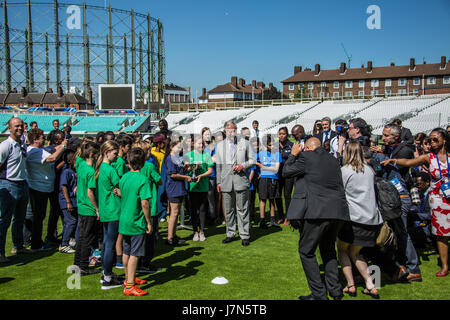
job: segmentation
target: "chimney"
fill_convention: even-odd
[[[241,78],[239,78],[239,85],[240,87],[244,87],[245,83],[245,80]]]
[[[341,62],[340,66],[339,71],[341,74],[345,73],[346,69],[346,64],[345,62]]]
[[[255,89],[257,85],[256,80],[252,80],[252,87],[255,87]]]
[[[395,66],[395,64],[396,63],[392,62],[390,64],[391,67]]]
[[[409,69],[410,71],[415,69],[415,60],[416,59],[412,58],[410,60],[410,65]]]
[[[299,73],[297,72],[302,72],[302,66],[294,66],[294,74]]]
[[[311,69],[309,68],[305,68],[305,71],[311,71]]]
[[[318,75],[320,72],[320,64],[316,64],[315,67],[315,75]]]
[[[440,67],[441,69],[445,69],[446,65],[446,56],[441,56],[441,60]]]
[[[372,72],[372,61],[368,61],[367,66],[367,72]]]
[[[269,83],[269,89],[272,89],[273,87],[273,83]]]
[[[203,88],[202,91],[202,96],[205,97],[206,97],[206,88]]]
[[[232,76],[231,79],[231,84],[235,87],[237,87],[237,77],[236,76]]]
[[[364,68],[364,64],[362,64],[361,66],[362,70]]]

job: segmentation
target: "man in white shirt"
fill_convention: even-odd
[[[31,251],[36,251],[44,248],[42,238],[43,220],[45,219],[48,200],[51,194],[54,190],[55,174],[54,163],[62,154],[68,141],[63,139],[63,143],[55,147],[55,152],[51,154],[43,148],[44,144],[44,132],[40,129],[31,129],[28,135],[30,145],[27,150],[27,160],[26,164],[28,173],[28,178],[30,197],[30,201],[33,213],[33,217],[31,241]]]
[[[0,263],[6,263],[8,260],[5,255],[6,234],[12,221],[12,232],[13,248],[11,252],[14,255],[20,253],[26,253],[27,251],[23,246],[24,242],[23,235],[23,227],[29,195],[26,170],[26,147],[21,139],[24,131],[24,125],[22,119],[13,117],[9,120],[8,125],[10,136],[0,144]]]
[[[255,119],[252,123],[252,129],[250,131],[250,138],[255,137],[257,137],[259,141],[260,137],[259,122],[256,120]]]

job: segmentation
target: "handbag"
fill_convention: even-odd
[[[385,221],[382,225],[379,232],[378,236],[376,240],[376,245],[380,247],[390,246],[391,245],[395,244],[395,235],[393,230],[389,226],[387,222]]]

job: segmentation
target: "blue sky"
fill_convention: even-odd
[[[382,1],[376,0],[341,1],[333,0],[314,1],[284,0],[276,1],[236,0],[220,1],[213,0],[179,1],[154,1],[145,3],[134,0],[130,0],[126,3],[137,10],[150,12],[152,16],[159,17],[164,24],[165,32],[167,81],[184,86],[191,86],[194,98],[196,89],[201,96],[201,88],[211,89],[217,85],[228,82],[233,75],[246,79],[247,83],[254,80],[274,83],[277,88],[281,88],[280,81],[292,75],[294,65],[313,68],[318,62],[322,69],[339,67],[340,62],[348,62],[341,44],[342,42],[352,57],[352,66],[357,67],[369,60],[376,66],[388,65],[392,61],[398,65],[407,64],[412,56],[421,64],[424,56],[428,63],[438,63],[442,54],[450,58],[450,0],[415,1],[411,0]],[[381,30],[369,30],[365,24],[370,15],[366,13],[367,7],[373,4],[379,6],[381,11]],[[123,1],[111,0],[112,7],[123,7]]]
[[[166,81],[192,88],[192,97],[200,96],[203,86],[209,90],[218,85],[230,81],[231,76],[243,77],[248,84],[252,80],[271,82],[280,90],[282,80],[291,76],[295,65],[313,68],[316,63],[320,63],[322,69],[337,68],[341,62],[348,62],[341,44],[342,42],[352,57],[352,67],[359,67],[371,60],[374,66],[388,65],[391,61],[399,65],[409,64],[409,58],[414,57],[417,63],[422,63],[424,56],[427,63],[438,63],[442,54],[450,58],[450,0],[430,0],[426,1],[406,0],[326,0],[318,1],[284,0],[277,1],[235,0],[220,1],[210,0],[178,1],[107,0],[113,8],[130,9],[160,18],[164,25],[166,52]],[[381,12],[381,30],[369,30],[365,24],[370,15],[365,12],[370,5],[379,5]],[[103,6],[106,0],[87,0],[87,4]],[[82,3],[75,0],[63,2]]]

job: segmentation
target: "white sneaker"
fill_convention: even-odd
[[[193,241],[199,241],[199,236],[198,232],[195,232],[194,236],[193,237]]]
[[[75,250],[69,246],[60,246],[59,248],[59,252],[62,253],[72,254],[75,253]]]
[[[206,239],[206,238],[203,232],[202,231],[199,235],[199,241],[205,241]]]
[[[76,242],[75,238],[70,238],[69,242],[69,246],[73,248],[77,247],[76,246]]]

